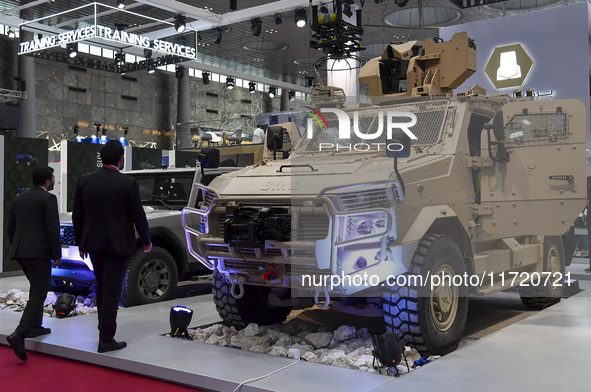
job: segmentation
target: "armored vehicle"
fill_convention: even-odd
[[[183,221],[192,255],[214,272],[214,301],[220,315],[228,324],[241,327],[253,322],[265,324],[283,322],[293,307],[313,302],[324,308],[332,301],[333,309],[369,316],[383,315],[389,330],[397,332],[405,344],[415,347],[421,354],[447,354],[458,346],[467,317],[468,298],[517,287],[525,305],[539,309],[561,300],[566,263],[570,263],[573,248],[568,231],[586,202],[585,135],[585,106],[578,100],[535,100],[532,96],[513,99],[507,95],[487,96],[477,87],[453,97],[444,87],[430,88],[437,94],[422,96],[428,84],[409,85],[403,74],[383,84],[376,84],[379,106],[354,109],[322,108],[302,132],[302,137],[288,160],[261,162],[249,168],[220,177],[207,186],[196,184],[203,194],[203,202],[183,209]],[[396,69],[410,73],[426,64],[432,77],[419,79],[438,84],[436,75],[449,75],[433,66],[440,43],[427,42],[426,52],[412,46],[388,48],[383,58],[399,60],[378,62],[374,75],[396,75]],[[464,36],[461,45],[468,54],[477,47]],[[401,52],[416,60],[410,67]]]
[[[200,193],[192,186],[195,182],[207,184],[222,173],[238,170],[238,168],[207,168],[202,172],[193,168],[162,169],[129,171],[124,173],[137,179],[140,191],[140,198],[148,219],[153,247],[150,253],[145,253],[138,237],[138,245],[139,253],[129,263],[122,289],[121,301],[125,307],[155,302],[171,299],[177,286],[178,281],[210,271],[190,256],[187,249],[184,230],[181,221],[181,209],[189,203],[197,203]],[[60,214],[60,230],[62,246],[62,262],[59,267],[52,267],[51,284],[53,291],[81,294],[87,292],[90,286],[96,283],[92,264],[89,259],[80,258],[78,248],[75,244],[71,213]]]

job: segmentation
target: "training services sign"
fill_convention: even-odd
[[[168,54],[194,59],[196,58],[196,48],[177,43],[170,42],[156,39],[152,41],[147,37],[137,34],[123,31],[99,25],[98,24],[63,32],[57,35],[51,35],[29,41],[20,42],[18,55],[30,53],[37,51],[88,39],[97,38],[113,41],[142,48],[150,49]]]

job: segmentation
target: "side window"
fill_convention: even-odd
[[[553,137],[567,137],[567,118],[565,113],[556,112],[558,113],[525,113],[514,116],[505,128],[505,136],[508,141],[527,140],[536,140]]]
[[[152,201],[154,196],[154,191],[155,177],[140,177],[136,178],[139,186],[140,198],[142,202]]]

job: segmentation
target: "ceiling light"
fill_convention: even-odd
[[[155,73],[156,69],[154,65],[152,64],[148,66],[148,73],[151,74]]]
[[[237,8],[237,0],[230,0],[230,10],[236,10]]]
[[[78,44],[77,42],[73,42],[75,43],[70,43],[66,45],[67,52],[69,57],[72,58],[73,58],[77,56]]]
[[[117,0],[117,8],[121,9],[125,8],[125,1],[123,0]]]
[[[125,61],[125,56],[123,52],[122,51],[120,52],[115,53],[115,64],[119,66],[124,65]]]
[[[269,86],[269,92],[268,94],[270,98],[274,98],[276,95],[276,87],[271,86],[270,88]]]
[[[275,21],[276,25],[278,25],[282,23],[282,18],[280,13],[275,13],[274,16]]]
[[[256,89],[256,83],[251,81],[250,83],[249,81],[249,93],[255,93]]]
[[[251,25],[251,31],[252,35],[257,36],[258,36],[261,34],[262,26],[262,22],[260,18],[258,17],[254,18],[253,17],[250,21]]]
[[[212,42],[216,44],[220,44],[222,40],[222,30],[219,28],[213,28],[212,31]]]
[[[179,33],[183,33],[186,29],[186,25],[185,21],[186,17],[182,15],[178,14],[174,16],[175,21],[174,25],[177,32]]]
[[[307,9],[303,8],[298,8],[295,10],[294,21],[298,28],[299,27],[301,28],[305,26],[307,22]]]
[[[14,30],[11,28],[9,28],[7,33],[9,38],[15,38],[16,34]]]
[[[226,82],[226,89],[232,90],[233,89],[235,85],[234,78],[230,77],[227,77]]]
[[[288,94],[289,101],[291,102],[295,101],[295,91],[291,90],[293,91],[289,91]]]
[[[203,71],[202,74],[202,80],[204,85],[208,85],[210,81],[209,76],[210,78],[210,73],[206,71]]]

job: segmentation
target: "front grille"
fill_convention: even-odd
[[[203,209],[207,210],[209,207],[213,202],[215,198],[215,193],[209,191],[203,190],[202,189],[203,194],[203,198],[202,209]]]
[[[297,229],[298,233],[298,241],[305,241],[314,242],[318,240],[326,238],[328,234],[329,218],[325,215],[300,215],[300,223]]]
[[[60,232],[61,242],[63,245],[75,245],[75,239],[73,226],[61,226],[60,228]]]
[[[372,190],[345,193],[338,194],[338,200],[345,211],[352,211],[361,209],[378,208],[388,208],[388,201],[386,189],[370,189]]]

